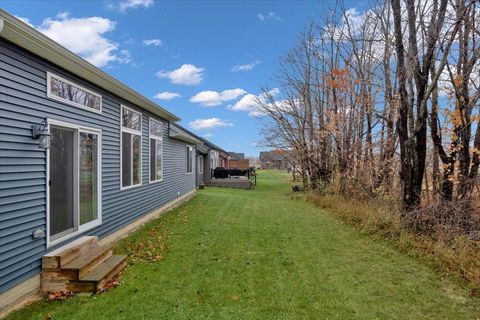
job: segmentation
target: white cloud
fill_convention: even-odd
[[[153,97],[160,100],[171,100],[175,98],[181,97],[182,96],[178,93],[175,93],[166,91],[164,92],[158,93]]]
[[[369,14],[371,14],[371,12],[370,11],[364,12],[360,12],[354,7],[351,8],[345,11],[344,17],[342,18],[344,26],[348,23],[352,33],[354,34],[358,34],[361,30],[362,27],[367,19]]]
[[[44,34],[86,60],[98,67],[102,67],[111,62],[130,63],[130,53],[126,50],[120,50],[117,43],[106,38],[104,34],[115,29],[116,23],[106,18],[99,17],[71,18],[67,12],[61,12],[54,18],[46,18],[37,29]]]
[[[207,133],[202,136],[205,138],[209,138],[213,136],[213,134],[211,133]]]
[[[355,7],[353,7],[346,10],[342,15],[341,19],[335,24],[327,24],[324,29],[325,31],[323,35],[324,39],[328,39],[332,38],[336,41],[344,41],[348,39],[352,36],[357,36],[361,33],[364,28],[365,24],[370,17],[374,14],[372,9],[362,12],[358,11]],[[365,32],[369,31],[367,28]],[[371,32],[368,33],[372,36]]]
[[[280,93],[280,89],[278,88],[274,88],[270,90],[267,93],[273,96],[275,96],[279,94]]]
[[[154,0],[122,0],[118,5],[118,9],[123,12],[127,10],[128,9],[134,9],[140,7],[148,8],[154,4]]]
[[[261,111],[258,108],[258,101],[266,102],[266,97],[263,93],[258,95],[252,94],[248,94],[242,97],[238,102],[231,106],[229,106],[229,109],[235,111],[240,112],[238,111],[248,112],[250,116],[255,117],[262,115]],[[273,96],[279,95],[280,91],[278,88],[274,88],[267,92]]]
[[[28,18],[18,16],[14,16],[18,19],[32,27],[34,27],[34,26],[30,21]]]
[[[191,64],[184,64],[177,69],[170,71],[160,70],[155,74],[160,78],[168,78],[172,83],[179,84],[188,85],[192,86],[197,85],[203,80],[203,72],[206,70],[203,68],[199,68]]]
[[[275,20],[279,21],[282,19],[274,12],[268,12],[264,13],[261,13],[257,14],[257,18],[262,21],[271,20]]]
[[[253,69],[256,65],[260,64],[260,61],[258,60],[256,60],[250,63],[241,65],[237,65],[232,68],[232,72],[245,71],[249,71]]]
[[[366,44],[358,46],[357,50],[360,50],[359,56],[362,57],[369,55],[377,60],[383,61],[383,54],[384,56],[386,42],[383,35],[379,31],[379,25],[372,22],[373,20],[377,20],[377,9],[373,8],[365,11],[359,11],[357,8],[353,7],[346,10],[345,11],[337,23],[328,24],[324,27],[324,31],[321,37],[327,42],[332,41],[339,42],[350,41],[350,38],[356,38],[360,37],[374,40],[372,41],[365,41]],[[393,16],[391,16],[387,17],[393,25]],[[390,29],[390,37],[393,37],[392,31]]]
[[[247,93],[245,90],[239,88],[233,89],[225,90],[221,92],[213,91],[202,91],[191,97],[190,102],[199,103],[203,105],[208,107],[220,105],[222,102],[236,99],[241,96]]]
[[[253,110],[256,109],[257,97],[257,95],[251,94],[250,94],[245,95],[245,96],[232,106],[230,108],[231,110],[236,111],[244,111],[248,112]]]
[[[221,92],[221,97],[223,101],[226,101],[233,100],[247,93],[245,90],[238,88],[236,89],[231,89],[225,90]]]
[[[122,63],[129,63],[131,60],[131,55],[129,51],[125,49],[121,49],[117,59],[114,61],[118,61]]]
[[[160,46],[162,45],[162,41],[159,39],[145,39],[147,40],[143,40],[143,44],[147,46]]]
[[[203,119],[197,119],[189,123],[189,125],[192,129],[201,130],[212,129],[220,127],[232,127],[233,125],[230,121],[217,118],[213,117],[215,118]]]
[[[134,45],[136,42],[134,38],[128,35],[126,36],[125,37],[124,44],[129,45]]]

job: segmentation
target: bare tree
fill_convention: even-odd
[[[397,122],[397,128],[400,146],[401,170],[400,176],[403,184],[403,199],[404,209],[411,210],[420,204],[427,149],[427,118],[428,114],[427,101],[441,73],[446,62],[447,52],[443,53],[442,62],[430,81],[430,75],[438,53],[439,40],[444,23],[448,0],[432,0],[432,8],[428,8],[430,17],[428,24],[424,21],[425,15],[424,8],[421,3],[414,0],[405,0],[406,12],[406,20],[403,19],[401,0],[391,0],[393,12],[396,59],[398,80],[399,118]],[[424,28],[420,34],[425,36],[420,43],[417,30]],[[405,23],[407,27],[407,39],[405,39],[402,28]],[[419,43],[424,45],[419,49]]]
[[[335,6],[334,12],[324,19],[323,24],[312,23],[300,37],[295,47],[280,58],[280,66],[277,77],[278,90],[265,89],[258,99],[259,113],[263,114],[264,136],[269,145],[291,150],[300,169],[304,187],[315,189],[329,185],[339,192],[350,196],[354,192],[374,194],[380,189],[401,197],[405,212],[414,209],[421,203],[423,186],[434,191],[440,190],[444,199],[451,200],[455,184],[459,199],[471,195],[480,164],[480,134],[479,117],[474,114],[480,98],[478,87],[480,78],[477,11],[478,0],[391,0],[378,4],[363,13],[344,8],[340,2]],[[453,106],[449,116],[452,123],[452,134],[445,133],[445,115],[441,114],[444,88],[439,85],[444,82],[450,84]],[[432,159],[432,165],[426,166],[427,156]],[[431,135],[426,135],[429,124]]]

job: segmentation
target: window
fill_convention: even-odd
[[[151,119],[149,125],[150,147],[150,182],[161,181],[163,178],[163,143],[162,134],[163,126],[161,122]]]
[[[90,111],[101,112],[102,96],[56,75],[47,72],[47,96],[50,98],[61,101],[67,104],[86,109]]]
[[[122,105],[121,108],[121,180],[121,187],[124,188],[141,185],[142,181],[142,176],[141,141],[142,135],[141,131],[142,127],[141,123],[142,119],[142,114]]]
[[[198,156],[197,159],[197,170],[199,174],[202,174],[204,171],[204,160],[203,156]]]
[[[186,166],[187,164],[186,173],[188,174],[192,173],[193,161],[193,149],[191,146],[187,146],[186,149]]]
[[[219,165],[219,158],[218,151],[214,150],[211,150],[209,151],[210,155],[210,168],[213,169],[217,168]]]

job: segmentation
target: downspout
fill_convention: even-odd
[[[4,26],[4,20],[1,16],[0,18],[0,34],[3,30]]]

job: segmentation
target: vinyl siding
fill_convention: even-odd
[[[186,160],[185,143],[171,139],[168,135],[168,122],[155,116],[154,118],[164,123],[164,181],[149,184],[149,118],[151,114],[112,95],[62,70],[10,43],[0,39],[0,293],[27,278],[40,272],[41,258],[46,252],[46,238],[33,239],[32,235],[35,230],[40,228],[46,231],[46,151],[37,147],[38,143],[31,138],[31,125],[38,124],[44,119],[49,118],[102,130],[102,225],[86,232],[81,235],[97,235],[101,238],[126,225],[142,215],[194,189],[195,185],[195,174],[186,175]],[[121,103],[142,113],[142,185],[128,190],[120,190],[120,107]],[[54,73],[102,95],[102,113],[99,114],[46,98],[46,71]]]

